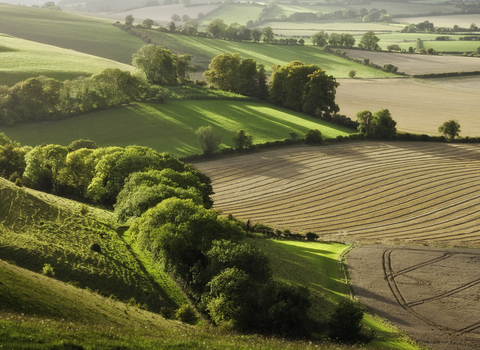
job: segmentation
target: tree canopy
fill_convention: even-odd
[[[377,50],[379,47],[378,43],[380,40],[375,34],[373,31],[368,31],[362,36],[360,40],[359,47],[368,50]]]
[[[455,120],[450,120],[445,122],[438,128],[438,132],[439,132],[443,133],[446,138],[452,140],[459,136],[460,131],[460,124]]]
[[[309,114],[335,113],[339,111],[339,107],[335,102],[336,89],[339,85],[333,76],[328,76],[318,65],[306,65],[299,61],[293,61],[282,67],[278,65],[272,67],[273,73],[270,80],[269,91],[269,98],[273,103],[297,110],[302,110]]]

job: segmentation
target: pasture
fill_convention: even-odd
[[[8,34],[15,37],[77,51],[131,65],[132,59],[132,54],[145,44],[143,41],[119,29],[112,26],[113,21],[55,11],[23,6],[3,4],[0,3],[0,33]]]
[[[365,245],[356,248],[350,253],[347,260],[354,290],[360,301],[380,315],[398,324],[422,344],[433,350],[467,349],[474,350],[480,347],[479,312],[478,299],[480,275],[476,266],[480,260],[478,249],[429,248],[418,246]]]
[[[121,146],[136,145],[147,146],[161,152],[167,152],[176,157],[202,153],[195,131],[201,126],[211,125],[216,133],[221,136],[221,147],[234,147],[232,136],[241,129],[252,134],[254,144],[290,138],[289,132],[295,132],[302,137],[309,129],[319,129],[325,138],[347,135],[356,131],[318,120],[306,115],[266,104],[234,101],[187,101],[169,102],[165,104],[141,103],[137,105],[95,112],[55,122],[20,124],[9,127],[1,127],[0,131],[5,132],[9,138],[19,141],[23,145],[38,145],[43,143],[67,145],[75,139],[89,139],[94,141],[100,146]]]
[[[480,182],[477,177],[480,166],[480,146],[467,144],[388,142],[365,142],[321,147],[309,147],[267,152],[230,159],[198,164],[198,168],[211,177],[215,191],[214,199],[216,208],[244,219],[250,219],[253,223],[260,222],[296,232],[313,231],[320,235],[320,239],[346,242],[407,243],[449,246],[465,246],[480,247],[480,238],[478,234],[480,195]]]
[[[438,128],[444,122],[451,119],[457,119],[461,126],[461,136],[480,136],[480,122],[478,118],[478,103],[480,96],[478,91],[465,91],[457,88],[463,83],[465,87],[471,86],[470,90],[475,87],[479,87],[479,75],[466,79],[456,78],[451,80],[442,78],[437,85],[437,79],[428,79],[423,83],[407,79],[369,80],[345,79],[339,80],[340,85],[337,89],[336,101],[340,108],[340,113],[344,114],[353,119],[358,111],[365,110],[375,111],[385,108],[389,109],[393,118],[397,123],[396,128],[400,131],[420,134],[439,135]],[[440,82],[444,82],[445,86],[441,86]]]
[[[171,4],[173,5],[168,5],[145,7],[133,9],[118,13],[105,15],[105,17],[124,22],[126,16],[130,14],[134,16],[135,19],[134,24],[141,24],[143,20],[149,18],[165,26],[172,21],[171,16],[175,14],[181,16],[186,15],[193,19],[196,19],[199,13],[207,14],[208,13],[215,10],[219,5],[217,4],[213,4],[197,6],[186,7],[182,4]],[[182,22],[176,22],[179,27]]]
[[[241,25],[245,25],[249,20],[255,21],[263,9],[263,6],[257,6],[247,5],[243,3],[231,4],[227,4],[213,12],[203,17],[198,21],[199,27],[201,26],[206,27],[212,20],[217,19],[222,19],[228,24],[236,22]],[[207,13],[207,10],[202,13]]]
[[[344,49],[341,51],[346,51],[349,56],[355,58],[362,60],[366,58],[372,62],[381,66],[388,64],[392,64],[398,67],[398,72],[403,72],[410,75],[417,75],[437,73],[435,74],[455,72],[473,72],[480,71],[480,60],[476,57],[451,56],[412,54],[405,53],[383,52],[349,49]],[[415,46],[411,43],[407,46]]]
[[[317,64],[329,75],[339,78],[344,78],[348,77],[348,72],[353,69],[357,71],[357,77],[362,78],[386,78],[395,76],[385,72],[376,70],[333,55],[326,53],[320,47],[306,46],[270,45],[265,44],[247,43],[179,35],[166,33],[151,30],[147,32],[159,41],[163,43],[165,47],[178,54],[192,54],[192,64],[196,66],[201,71],[208,69],[208,65],[213,57],[225,53],[233,53],[238,52],[242,58],[251,58],[255,60],[260,64],[264,64],[267,72],[271,73],[271,66],[275,64],[285,65],[294,60],[298,60],[308,64]]]
[[[106,59],[82,53],[57,47],[16,38],[6,35],[0,34],[0,59],[2,63],[0,67],[0,85],[6,85],[11,86],[25,79],[42,75],[62,81],[67,80],[71,80],[81,76],[89,76],[99,72],[106,68],[117,68],[125,71],[129,71],[133,72],[133,67],[129,65]]]

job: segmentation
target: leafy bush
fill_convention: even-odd
[[[42,272],[45,276],[52,277],[56,276],[53,268],[50,264],[46,263],[45,263],[43,267]]]
[[[306,235],[307,240],[309,241],[313,241],[319,238],[319,235],[313,232],[307,232]]]
[[[350,70],[348,74],[348,75],[350,78],[354,78],[356,75],[356,70]]]
[[[352,343],[363,340],[364,338],[360,331],[362,327],[360,323],[363,317],[364,307],[350,300],[344,300],[338,304],[333,315],[331,317],[329,323],[329,335],[331,339],[343,342]]]
[[[312,145],[313,144],[321,144],[323,141],[321,132],[317,129],[312,129],[308,131],[305,136],[305,143]]]
[[[194,309],[191,305],[187,304],[183,304],[175,313],[176,319],[180,320],[182,322],[190,324],[194,324],[196,323],[198,318],[196,313]]]

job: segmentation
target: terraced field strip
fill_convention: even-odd
[[[270,224],[282,229],[288,228],[297,232],[313,231],[325,238],[344,241],[411,241],[456,244],[480,244],[480,181],[478,174],[480,167],[480,146],[441,143],[368,142],[317,148],[310,147],[268,152],[243,157],[200,164],[199,168],[212,177],[215,193],[214,199],[216,208],[245,219]]]

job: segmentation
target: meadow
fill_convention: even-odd
[[[174,52],[180,54],[192,54],[192,64],[196,66],[201,71],[208,69],[208,64],[212,58],[220,54],[238,52],[242,58],[251,58],[255,60],[260,64],[264,64],[267,72],[271,72],[271,66],[275,64],[284,65],[294,60],[298,60],[307,64],[317,64],[329,75],[339,78],[344,78],[348,77],[348,72],[353,69],[357,71],[357,77],[362,78],[384,78],[393,77],[394,75],[358,64],[324,52],[320,47],[306,46],[270,45],[264,44],[248,43],[195,37],[183,35],[164,33],[152,30],[148,30],[148,34],[157,39]]]
[[[74,79],[81,76],[88,76],[98,73],[106,68],[117,68],[126,71],[134,71],[132,66],[96,56],[86,54],[53,46],[20,39],[6,35],[0,34],[0,59],[2,63],[0,67],[0,85],[6,85],[11,86],[21,81],[31,77],[36,77],[41,75],[61,81]]]
[[[451,28],[455,25],[459,25],[460,27],[467,28],[473,23],[479,23],[478,14],[458,14],[456,15],[433,16],[407,17],[401,17],[394,19],[397,21],[403,23],[410,24],[414,23],[414,24],[426,21],[433,23],[437,27],[446,27]]]
[[[228,24],[236,22],[241,25],[245,25],[249,20],[255,20],[261,12],[263,10],[263,6],[256,6],[237,4],[228,4],[219,8],[214,12],[203,17],[198,21],[199,27],[205,27],[213,20],[219,18],[224,20]]]
[[[289,132],[295,132],[302,137],[309,129],[319,129],[325,138],[348,135],[356,131],[318,120],[304,114],[261,103],[216,100],[216,101],[180,101],[161,104],[147,103],[95,112],[59,121],[47,123],[23,124],[0,128],[4,132],[12,139],[19,141],[23,145],[35,145],[46,143],[66,145],[77,139],[92,139],[100,146],[127,146],[132,144],[150,147],[161,152],[167,152],[176,157],[202,153],[195,132],[200,126],[211,125],[215,133],[221,135],[222,147],[234,147],[232,136],[241,129],[254,135],[254,144],[290,138]]]
[[[77,51],[131,65],[132,59],[132,54],[145,44],[143,41],[119,29],[112,26],[113,21],[56,11],[0,3],[0,33],[8,34],[15,37]]]

